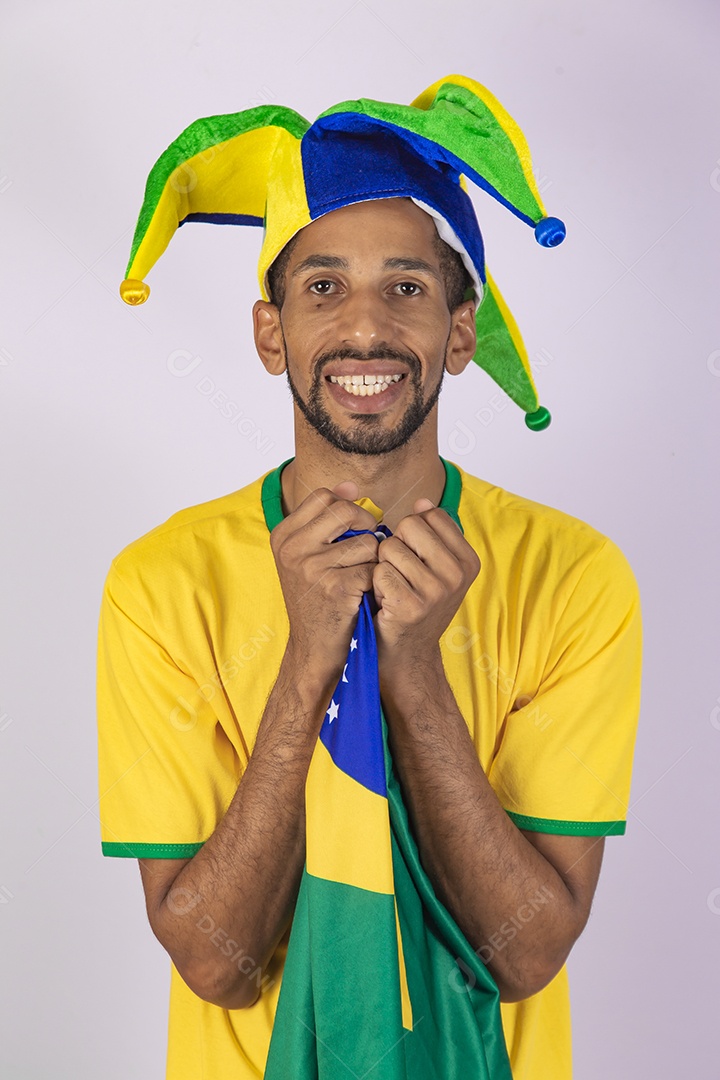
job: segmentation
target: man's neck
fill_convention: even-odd
[[[281,478],[283,511],[285,515],[294,511],[312,491],[320,487],[332,488],[342,481],[353,480],[359,487],[359,499],[368,498],[383,512],[382,522],[393,532],[401,519],[411,514],[416,499],[427,498],[437,506],[441,500],[445,484],[445,472],[438,450],[436,429],[424,430],[430,419],[408,444],[388,453],[376,455],[346,454],[319,438],[314,445],[298,445],[297,436],[295,459],[283,469]]]

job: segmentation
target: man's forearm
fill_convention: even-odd
[[[399,775],[423,863],[440,898],[497,980],[503,1000],[518,1000],[540,990],[560,968],[580,929],[578,906],[560,874],[520,832],[502,808],[480,764],[464,720],[445,677],[439,650],[432,660],[410,669],[404,666],[381,679],[381,690],[393,757]],[[539,892],[547,902],[534,908],[533,917],[511,936],[502,932]]]
[[[199,996],[230,1009],[247,1006],[258,996],[257,983],[249,977],[266,965],[292,916],[305,857],[304,789],[308,769],[332,687],[313,677],[305,664],[286,653],[262,719],[250,760],[227,812],[207,842],[179,873],[158,911],[156,932],[184,979]],[[232,959],[242,951],[242,956],[253,960],[246,975]]]

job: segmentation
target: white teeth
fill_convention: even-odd
[[[330,376],[330,381],[339,384],[347,392],[357,396],[369,396],[385,391],[391,383],[399,381],[404,375],[398,373],[393,375],[374,375]]]

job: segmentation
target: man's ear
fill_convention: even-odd
[[[280,375],[286,370],[286,358],[279,310],[275,304],[261,300],[257,300],[252,308],[254,337],[257,353],[269,374]]]
[[[475,353],[477,345],[476,336],[475,306],[473,300],[466,300],[452,313],[452,325],[446,353],[445,367],[449,374],[456,375],[460,374],[472,359]]]

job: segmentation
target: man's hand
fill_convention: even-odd
[[[298,507],[273,529],[270,539],[290,623],[289,650],[299,657],[323,683],[337,681],[345,663],[363,594],[372,588],[374,570],[378,557],[378,541],[374,534],[377,522],[370,512],[358,506],[353,500],[358,498],[358,486],[352,481],[345,481],[330,489],[321,487],[312,492]],[[335,543],[331,542],[346,531],[367,529],[372,532]]]
[[[382,671],[394,670],[396,666],[437,661],[439,639],[451,621],[468,589],[480,571],[480,560],[455,523],[444,510],[434,507],[430,500],[423,498],[414,503],[414,513],[401,520],[393,535],[379,543],[378,562],[372,574],[372,585],[379,610],[375,620],[379,662]]]

